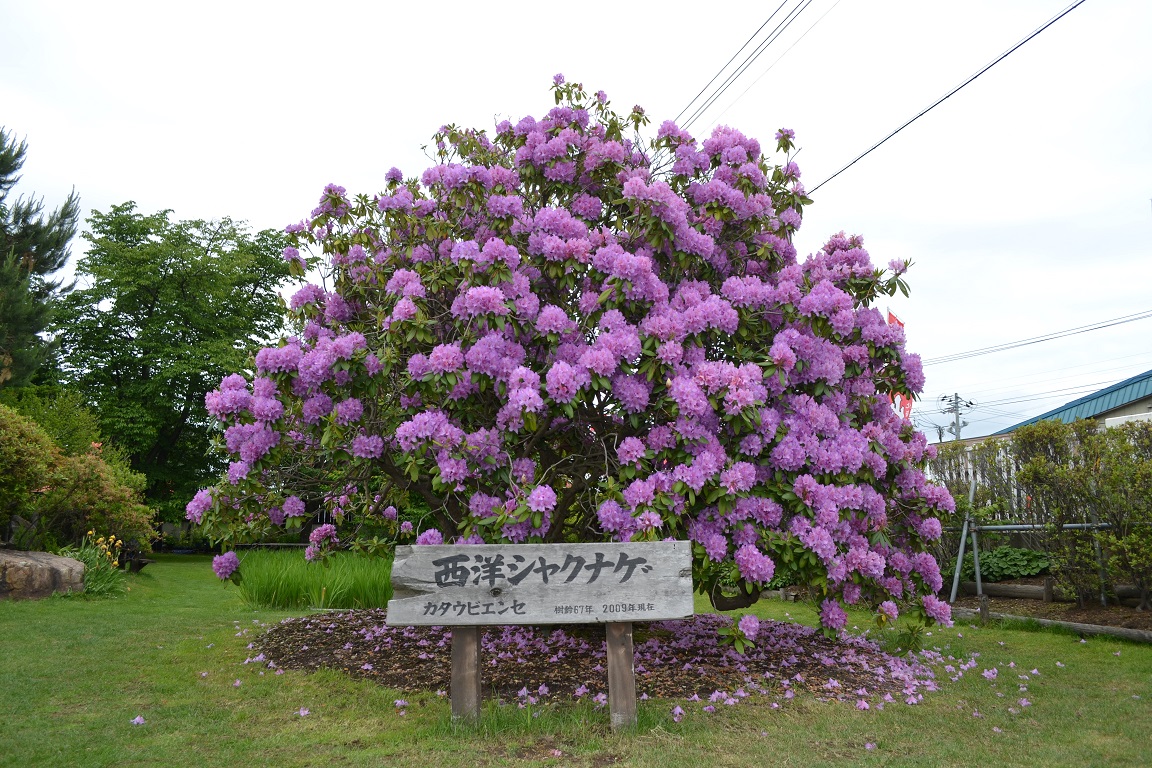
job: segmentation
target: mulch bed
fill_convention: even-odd
[[[742,655],[717,644],[717,631],[732,622],[728,617],[708,614],[685,620],[635,625],[637,696],[731,704],[757,694],[784,700],[804,690],[824,700],[836,699],[877,706],[897,699],[914,703],[937,686],[930,664],[961,663],[930,652],[908,659],[889,656],[865,638],[847,636],[832,640],[806,626],[783,622],[762,621],[756,646]],[[334,668],[403,692],[448,692],[450,677],[451,628],[387,627],[382,609],[318,614],[286,620],[270,629],[252,644],[259,660],[288,669]],[[557,702],[585,698],[597,700],[607,689],[603,626],[567,625],[563,627],[487,627],[482,636],[482,679],[488,695],[509,703]]]
[[[1056,602],[1046,603],[1041,600],[988,597],[990,612],[1033,618],[1152,631],[1152,611],[1138,611],[1133,607],[1118,605],[1101,606],[1098,602],[1088,604],[1082,608],[1071,602]],[[979,598],[970,595],[957,598],[956,606],[975,610],[979,610]],[[1035,578],[1001,582],[1005,584],[1041,585],[1044,578]]]

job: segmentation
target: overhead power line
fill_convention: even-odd
[[[845,171],[907,127],[965,87],[1060,19],[1085,2],[1087,0],[1076,0],[1076,1],[1000,55],[995,59],[929,106],[904,123],[835,173],[818,184],[809,193],[810,195]]]
[[[1124,324],[1152,317],[1152,308],[1137,313],[1030,338],[952,354],[926,360],[922,364],[926,366],[947,363],[1058,339]]]
[[[741,52],[749,45],[780,10],[786,4],[787,0],[783,0],[780,4],[765,21],[732,56],[697,94],[693,98],[681,111],[674,119],[674,122],[678,124],[680,119],[684,114],[732,63]]]
[[[1094,360],[1088,363],[1067,366],[1053,370],[1031,373],[1014,377],[999,378],[978,383],[971,386],[986,388],[982,389],[969,390],[968,395],[976,399],[1007,391],[1018,391],[1031,385],[1080,379],[1086,376],[1092,376],[1119,371],[1132,371],[1130,375],[1147,370],[1152,361],[1152,350],[1134,354],[1100,360]],[[1116,360],[1136,358],[1143,358],[1138,362],[1130,362],[1120,366],[1094,367]],[[1089,370],[1060,376],[1044,375],[1055,373],[1064,373],[1083,368],[1093,368]],[[1004,382],[1023,382],[1009,384]]]
[[[810,26],[775,60],[751,83],[734,99],[728,105],[723,111],[712,120],[712,125],[717,122],[766,75],[830,13],[838,6],[841,0],[835,0],[832,6],[827,10]]]
[[[724,81],[689,117],[681,127],[687,129],[718,99],[719,99],[774,41],[780,37],[787,29],[814,0],[799,0],[796,4],[769,34],[767,38],[758,45]]]

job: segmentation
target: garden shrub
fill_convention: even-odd
[[[1096,487],[1100,503],[1099,519],[1112,527],[1099,531],[1100,542],[1107,559],[1107,568],[1113,579],[1134,584],[1140,591],[1139,608],[1151,611],[1150,590],[1152,586],[1152,422],[1133,422],[1108,430],[1102,435]]]
[[[221,541],[251,540],[280,525],[298,526],[319,507],[338,524],[390,519],[386,495],[398,488],[424,499],[429,515],[416,530],[394,529],[399,540],[418,543],[689,539],[693,542],[694,584],[720,607],[748,606],[781,566],[822,596],[822,623],[834,632],[846,623],[842,603],[905,604],[912,615],[947,622],[949,608],[935,597],[942,577],[928,548],[954,504],[947,491],[924,480],[927,440],[891,408],[890,395],[912,396],[924,386],[920,362],[874,304],[906,289],[904,261],[875,268],[860,238],[834,234],[820,251],[800,261],[792,242],[807,204],[790,129],[776,133],[777,163],[763,156],[759,142],[725,126],[701,143],[669,121],[647,139],[642,108],[619,116],[601,91],[593,96],[558,76],[553,89],[557,106],[542,118],[500,123],[493,133],[445,125],[434,138],[438,164],[416,179],[390,170],[385,192],[371,199],[330,184],[309,218],[287,229],[294,243],[283,254],[298,276],[318,266],[331,290],[308,284],[289,301],[297,334],[257,353],[253,376],[231,375],[207,399],[232,460],[226,477],[188,504],[187,515]],[[315,545],[322,558],[331,538]]]
[[[0,405],[0,539],[8,539],[13,516],[17,515],[26,519],[32,515],[35,502],[48,481],[50,474],[60,461],[60,451],[49,437],[33,422],[8,407]]]
[[[953,493],[967,493],[970,466],[978,479],[975,505],[969,511],[976,521],[1031,523],[1042,527],[1033,534],[1045,552],[1051,574],[1082,603],[1111,590],[1116,583],[1134,583],[1141,591],[1141,607],[1149,607],[1149,587],[1152,583],[1152,424],[1142,421],[1104,430],[1092,419],[1068,423],[1049,420],[1021,427],[1006,441],[990,440],[972,448],[953,444],[942,446],[931,464],[933,476],[946,483]],[[983,575],[992,582],[999,567],[997,549],[981,555]],[[942,543],[941,557],[956,552],[957,537],[951,534]],[[1100,529],[1061,529],[1066,524],[1104,524]],[[970,553],[961,574],[973,578]],[[1014,565],[1007,570],[1025,575]]]
[[[1039,551],[1008,546],[1001,546],[980,553],[981,577],[983,581],[996,582],[1037,576],[1046,573],[1049,568],[1049,558],[1047,554]],[[967,551],[961,569],[961,578],[965,581],[975,581],[974,557],[971,551]],[[943,568],[945,583],[951,578],[955,569],[955,559],[949,564]]]
[[[154,512],[143,503],[144,476],[122,466],[110,465],[95,450],[91,453],[62,457],[53,475],[52,484],[38,499],[35,512],[43,529],[52,532],[64,541],[74,541],[85,531],[92,528],[109,532],[141,552],[151,551],[151,540],[155,537]]]
[[[0,499],[0,530],[7,530],[12,515],[17,514],[28,522],[11,543],[24,548],[41,548],[81,542],[87,530],[96,529],[129,543],[141,551],[150,551],[150,542],[155,534],[152,511],[142,503],[143,478],[118,461],[110,464],[102,458],[99,446],[90,446],[88,453],[66,456],[38,425],[7,407],[0,406]]]

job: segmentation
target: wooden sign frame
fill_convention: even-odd
[[[389,601],[386,622],[393,626],[452,626],[451,706],[453,720],[478,721],[481,697],[480,627],[490,625],[605,623],[611,724],[615,730],[636,724],[636,704],[632,622],[684,618],[693,615],[691,546],[689,541],[585,544],[463,545],[397,546],[392,572],[393,599]]]

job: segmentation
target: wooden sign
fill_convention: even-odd
[[[393,598],[387,606],[388,625],[435,625],[440,626],[630,622],[682,618],[693,614],[690,543],[672,542],[434,546],[397,546],[392,573]]]
[[[681,618],[693,615],[690,543],[679,541],[634,543],[419,546],[397,546],[392,571],[393,600],[389,600],[386,623],[395,626],[424,625],[452,626],[451,704],[453,720],[478,721],[481,701],[480,625],[606,623],[607,664],[611,726],[616,730],[636,724],[635,676],[631,622]]]

